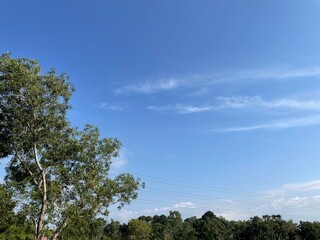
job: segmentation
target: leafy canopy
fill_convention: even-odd
[[[0,158],[10,157],[10,162],[7,168],[6,183],[14,191],[20,209],[28,213],[28,218],[37,222],[36,239],[40,239],[44,232],[45,226],[55,226],[54,239],[60,234],[69,221],[81,218],[92,219],[99,214],[108,215],[107,207],[118,202],[120,207],[136,198],[138,188],[142,186],[141,181],[128,174],[121,174],[114,178],[110,178],[108,174],[112,158],[118,156],[121,145],[119,140],[112,138],[101,138],[98,128],[91,125],[86,125],[83,130],[72,127],[66,116],[67,112],[71,107],[69,101],[75,89],[65,73],[58,75],[55,69],[51,69],[48,73],[42,74],[38,61],[25,58],[13,59],[10,54],[3,54],[0,58]]]

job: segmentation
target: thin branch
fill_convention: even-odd
[[[30,169],[26,162],[22,159],[20,155],[16,153],[16,155],[17,159],[21,162],[20,163],[24,165],[24,166],[27,170],[29,174],[32,178],[34,182],[38,187],[40,186],[34,174]]]
[[[57,227],[54,233],[51,237],[50,240],[56,240],[58,238],[62,231],[64,227],[66,227],[68,220],[68,218],[67,218],[63,220],[61,224]]]

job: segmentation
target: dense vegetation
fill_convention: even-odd
[[[187,239],[202,240],[315,240],[320,239],[320,222],[301,222],[298,224],[294,223],[290,220],[284,220],[278,215],[258,217],[257,216],[245,221],[229,221],[216,215],[210,211],[206,212],[201,218],[193,217],[188,218],[183,221],[179,212],[173,211],[168,215],[142,216],[136,219],[132,219],[127,223],[122,223],[112,220],[107,222],[104,218],[99,218],[89,221],[83,218],[73,219],[63,230],[60,239],[71,240],[148,240],[189,240]],[[34,224],[27,220],[26,216],[21,213],[17,214],[14,211],[15,204],[12,200],[10,194],[3,185],[0,185],[0,200],[1,206],[0,213],[1,217],[0,222],[0,239],[17,239],[22,240],[33,239],[33,232]],[[49,235],[52,231],[47,227],[45,233]]]
[[[147,216],[142,216],[137,219],[132,219],[126,224],[121,224],[117,221],[113,221],[106,223],[102,218],[88,224],[82,223],[80,228],[82,231],[80,235],[75,231],[66,232],[62,235],[67,239],[84,239],[141,240],[145,240],[149,239],[156,240],[206,240],[316,240],[320,239],[320,222],[301,222],[297,225],[290,220],[288,221],[282,219],[280,215],[264,216],[261,218],[256,216],[246,221],[228,221],[222,217],[218,217],[210,211],[206,212],[201,218],[193,217],[188,218],[183,221],[179,212],[173,211],[167,216],[163,215]]]

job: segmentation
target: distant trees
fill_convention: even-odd
[[[290,220],[283,220],[280,215],[267,215],[260,217],[256,216],[244,221],[229,221],[221,217],[216,216],[212,211],[205,212],[201,218],[193,217],[188,218],[183,221],[178,211],[171,211],[168,215],[142,216],[136,219],[132,219],[127,223],[122,223],[112,220],[108,222],[104,218],[90,219],[80,218],[72,220],[63,230],[59,239],[72,240],[221,240],[320,240],[320,222],[301,222],[297,225]],[[35,225],[29,221],[27,217],[21,213],[16,213],[14,209],[16,205],[10,192],[3,184],[0,184],[0,239],[9,240],[14,239],[25,240],[29,240],[33,239],[33,229]],[[46,234],[50,234],[54,230],[49,227],[45,230]]]
[[[298,232],[301,239],[306,240],[320,240],[320,222],[300,222],[299,226],[298,227]]]
[[[298,239],[298,231],[297,227],[291,220],[287,221],[283,220],[280,215],[274,215],[270,216],[266,215],[261,218],[256,216],[245,222],[242,230],[238,234],[238,239],[248,240],[252,239],[252,240],[256,239],[267,240],[276,240],[280,239],[285,240],[291,240]]]
[[[280,215],[265,216],[259,217],[255,216],[246,221],[228,221],[222,217],[218,217],[211,211],[206,212],[201,218],[193,217],[188,218],[183,221],[179,212],[173,211],[168,215],[142,216],[137,219],[132,219],[126,224],[122,224],[112,221],[105,226],[105,231],[110,239],[120,240],[139,239],[162,240],[252,240],[320,240],[320,222],[301,222],[297,225],[290,220],[283,220]]]
[[[221,217],[217,217],[213,212],[209,211],[204,214],[201,218],[193,217],[188,218],[183,221],[179,212],[173,211],[168,215],[142,216],[137,219],[130,220],[128,224],[121,224],[117,222],[115,229],[115,222],[111,221],[106,227],[106,233],[113,234],[117,233],[117,235],[110,236],[110,239],[124,240],[131,239],[169,240],[258,240],[316,240],[320,239],[320,222],[301,222],[297,225],[290,220],[283,220],[280,215],[276,215],[259,217],[255,216],[246,221],[229,221]]]

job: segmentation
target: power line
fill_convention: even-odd
[[[215,187],[206,185],[198,184],[187,182],[167,179],[149,175],[137,173],[133,173],[134,175],[147,177],[142,180],[146,180],[150,182],[165,184],[172,186],[186,187],[187,188],[195,189],[199,190],[200,189],[214,192],[225,193],[235,194],[239,195],[255,197],[259,197],[269,199],[274,199],[278,200],[280,196],[284,196],[282,195],[275,195],[245,191],[238,190],[219,187]],[[112,170],[115,172],[121,173],[122,172],[118,171]],[[285,196],[288,197],[295,197],[293,196]],[[160,179],[158,180],[153,180],[155,179]]]

